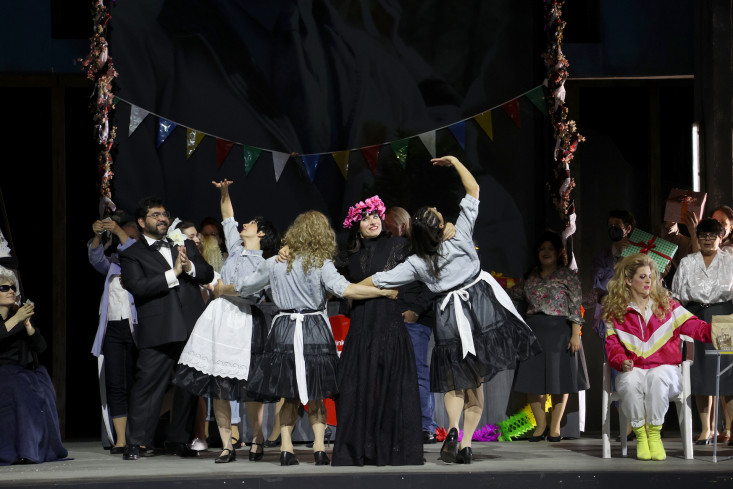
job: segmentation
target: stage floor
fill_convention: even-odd
[[[580,439],[551,443],[546,442],[532,443],[524,441],[493,443],[473,443],[475,462],[469,465],[446,464],[438,460],[439,444],[425,446],[426,463],[422,466],[390,467],[317,467],[313,464],[312,451],[304,446],[296,446],[296,452],[301,462],[299,466],[279,467],[279,448],[268,449],[261,462],[248,462],[246,449],[238,450],[239,460],[228,464],[213,464],[219,450],[212,449],[191,460],[165,455],[125,462],[120,455],[111,455],[96,442],[72,442],[66,444],[70,460],[42,464],[0,467],[0,487],[72,486],[97,487],[234,487],[279,489],[284,488],[322,488],[325,484],[352,489],[428,488],[470,484],[479,487],[531,487],[561,484],[565,487],[582,487],[586,489],[597,487],[666,487],[698,487],[702,485],[725,483],[721,487],[730,487],[733,480],[733,460],[724,458],[733,456],[733,447],[719,446],[717,464],[712,463],[712,447],[695,447],[695,460],[684,460],[679,437],[664,438],[668,459],[663,462],[642,462],[635,459],[635,442],[629,442],[629,458],[621,458],[619,443],[612,443],[612,459],[601,459],[601,436],[587,435]]]

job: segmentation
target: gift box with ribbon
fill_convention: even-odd
[[[706,193],[674,188],[671,191],[666,201],[664,217],[665,221],[681,223],[685,221],[685,218],[688,212],[693,212],[697,216],[698,220],[702,218],[707,195]]]
[[[500,286],[506,290],[516,285],[517,280],[513,278],[503,276],[503,273],[498,273],[492,270],[491,274],[494,279],[498,282]]]
[[[629,238],[630,245],[626,247],[622,253],[622,257],[626,257],[633,254],[638,253],[647,254],[656,264],[661,275],[666,268],[667,264],[671,261],[678,248],[678,246],[668,241],[662,239],[649,233],[638,229],[634,229]]]

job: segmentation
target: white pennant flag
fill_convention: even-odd
[[[272,156],[276,182],[278,182],[284,168],[291,154],[272,151]]]
[[[129,124],[128,136],[132,134],[149,113],[149,112],[139,107],[131,105],[131,112]]]
[[[432,158],[436,158],[436,135],[435,131],[431,131],[418,135],[423,144],[429,152]]]

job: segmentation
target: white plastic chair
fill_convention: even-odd
[[[689,336],[681,335],[681,347],[687,342],[687,347],[682,351],[686,351],[686,355],[679,367],[682,379],[682,389],[679,395],[669,399],[676,404],[685,459],[693,459],[692,422],[692,401],[690,375],[690,368],[694,359],[694,341]],[[621,400],[619,394],[611,389],[611,378],[610,367],[606,361],[603,365],[602,421],[602,458],[611,458],[610,429],[610,420],[611,404],[615,401]],[[624,435],[627,420],[619,408],[619,423],[621,434],[621,450],[623,458],[627,456],[627,439]]]

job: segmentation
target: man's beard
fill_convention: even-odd
[[[151,226],[147,222],[145,228],[145,233],[150,236],[157,239],[161,239],[165,237],[167,233],[169,225],[166,225],[164,231],[160,231],[158,227],[157,221],[156,224]]]

